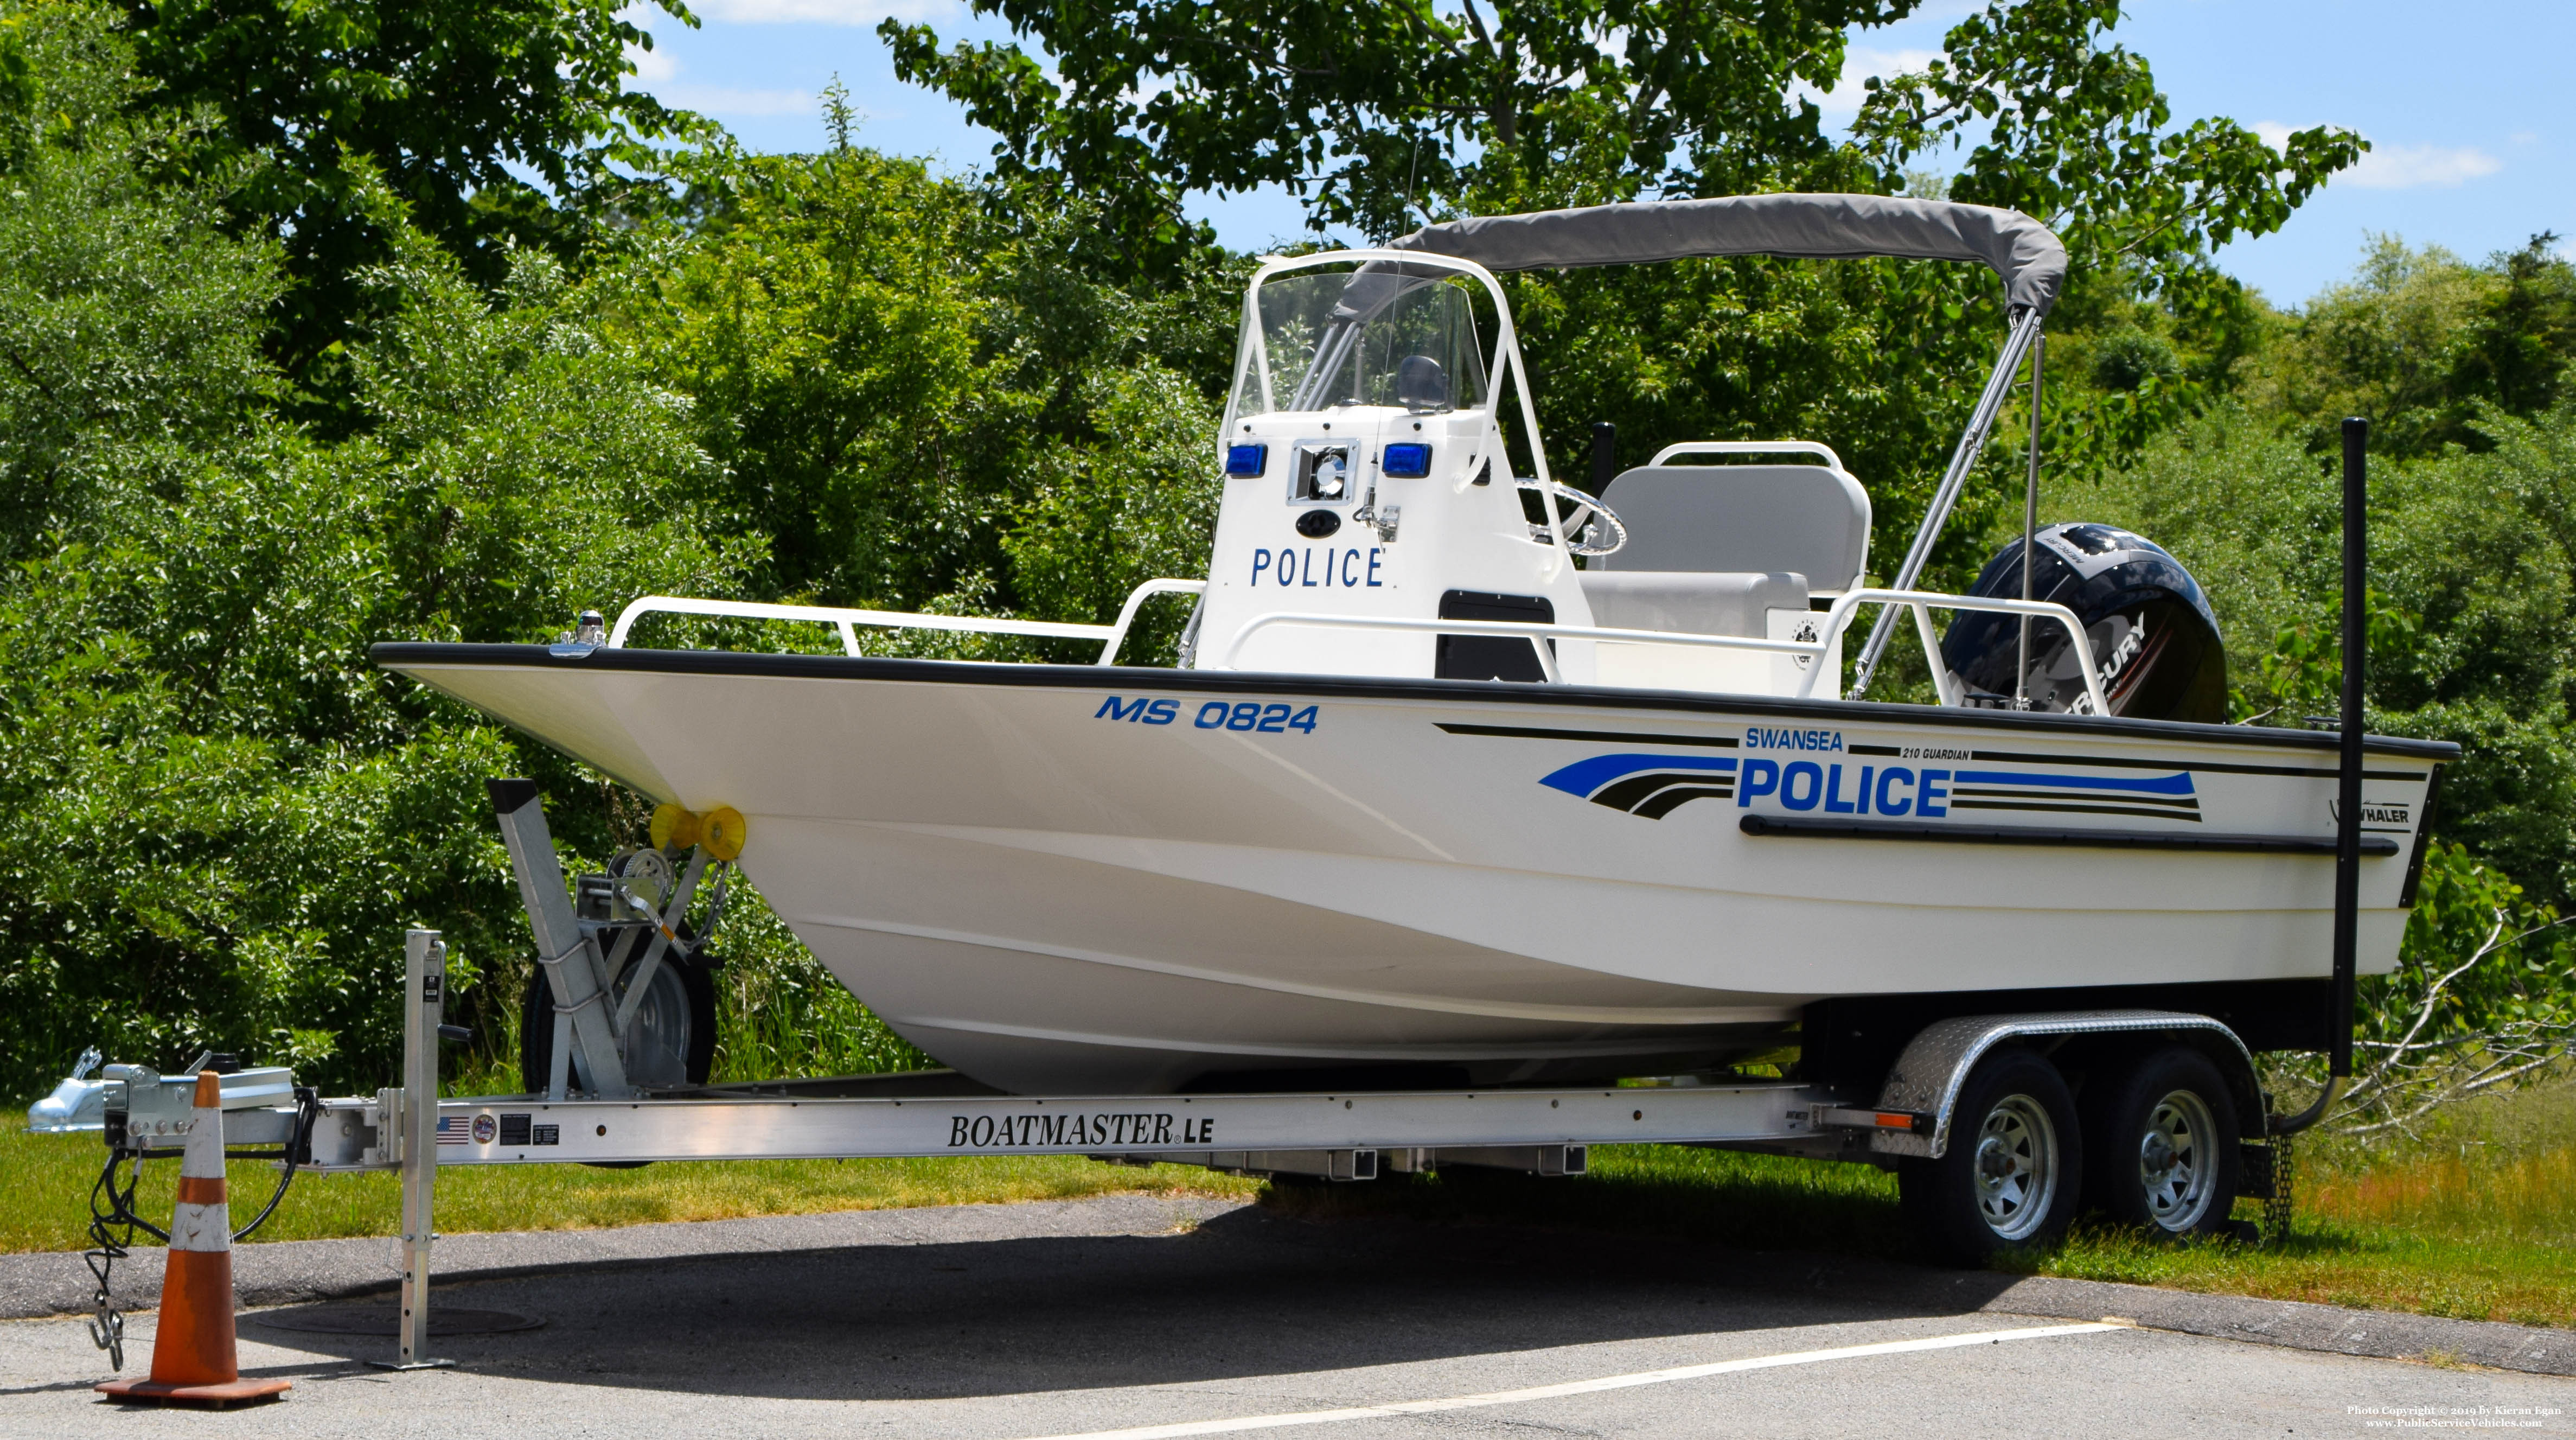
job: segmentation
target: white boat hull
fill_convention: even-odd
[[[556,657],[541,647],[383,646],[377,658],[661,799],[748,816],[743,870],[824,965],[894,1028],[940,1060],[1005,1090],[1131,1094],[1244,1081],[1247,1071],[1442,1066],[1476,1084],[1675,1071],[1777,1046],[1808,1003],[1827,997],[2314,979],[2328,974],[2331,923],[2334,756],[2329,735],[1914,707],[1478,684],[612,650]],[[2394,966],[2427,784],[2449,746],[2374,739],[2365,796],[2373,854],[2361,866],[2360,969]],[[1948,843],[1963,833],[2019,829],[2090,834],[2096,843]],[[1848,834],[1748,834],[1748,820],[1842,827]],[[2158,848],[2254,836],[2240,849]]]

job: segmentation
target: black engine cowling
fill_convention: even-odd
[[[2038,531],[2031,598],[2067,606],[2085,628],[2112,713],[2128,717],[2224,723],[2228,700],[2225,656],[2217,622],[2198,583],[2171,554],[2135,533],[2101,524],[2074,521]],[[1942,655],[1971,705],[2011,708],[2021,630],[2016,615],[1958,611],[1943,641]],[[2028,696],[2033,710],[2090,712],[2091,706],[2063,625],[2036,619],[2030,629]],[[2021,594],[2021,545],[2016,539],[1990,558],[1970,593],[2017,600]]]

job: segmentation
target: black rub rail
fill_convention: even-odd
[[[1743,816],[1739,827],[1746,835],[2120,849],[2286,854],[2334,857],[2337,853],[2337,837],[2175,833],[2151,831],[2008,826],[1982,826],[1756,815]],[[2399,843],[2385,836],[2366,836],[2359,841],[2362,855],[2385,857],[2399,854]]]

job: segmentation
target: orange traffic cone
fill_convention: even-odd
[[[199,1071],[193,1102],[193,1118],[185,1143],[149,1380],[117,1380],[96,1386],[97,1391],[120,1399],[223,1405],[275,1395],[292,1388],[285,1380],[242,1380],[238,1371],[219,1076],[213,1071]]]

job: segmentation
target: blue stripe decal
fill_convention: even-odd
[[[1540,783],[1580,797],[1587,797],[1601,786],[1626,775],[1653,770],[1695,770],[1732,773],[1739,767],[1736,759],[1693,755],[1630,754],[1600,755],[1576,762],[1543,777]]]
[[[2195,793],[2191,775],[2187,772],[2157,778],[2085,777],[2019,772],[1960,770],[1953,777],[1953,784],[1996,784],[2043,786],[2100,791],[2104,790],[2171,795],[2191,795]]]

